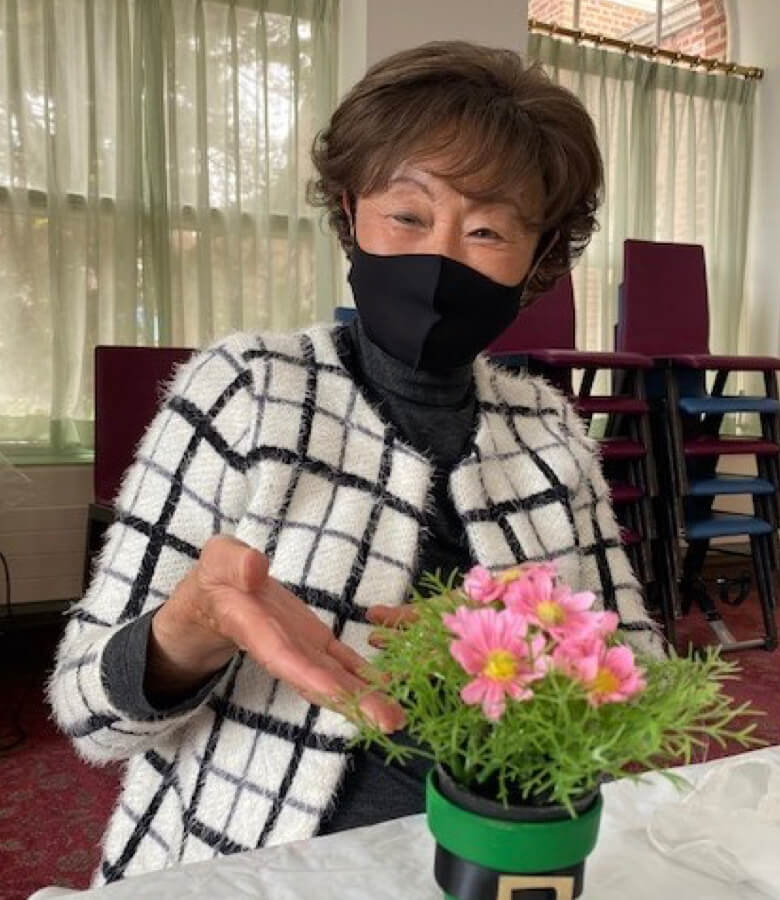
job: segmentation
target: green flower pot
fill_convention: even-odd
[[[575,804],[578,814],[575,819],[561,806],[505,806],[471,793],[454,782],[443,771],[434,769],[428,775],[426,787],[426,808],[428,825],[436,841],[435,878],[448,900],[572,900],[582,893],[585,860],[596,844],[602,808],[601,791],[596,790]]]

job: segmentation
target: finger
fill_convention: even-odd
[[[388,627],[397,627],[401,625],[410,624],[416,621],[419,617],[418,612],[413,604],[404,604],[400,606],[394,607],[378,604],[368,608],[366,615],[367,620],[372,624]]]
[[[209,540],[203,549],[199,563],[203,578],[211,585],[225,584],[247,593],[256,594],[268,578],[268,560],[266,556],[247,544],[230,535],[218,535]]]
[[[287,658],[281,653],[274,666],[279,669],[275,674],[306,697],[318,697],[320,704],[344,713],[344,701],[347,696],[360,697],[359,705],[363,713],[382,730],[389,733],[403,727],[404,719],[403,711],[397,703],[378,691],[366,692],[367,684],[355,675],[348,672],[330,656],[322,654],[315,658],[301,659],[299,654],[291,654],[294,659]]]
[[[374,648],[382,650],[387,648],[389,642],[382,632],[374,631],[369,634],[368,640],[368,644]]]
[[[366,680],[366,674],[370,675],[371,669],[370,665],[367,660],[353,649],[336,638],[332,635],[326,647],[326,652],[341,666],[346,670]]]
[[[378,684],[389,681],[390,677],[387,673],[380,672],[363,657],[347,645],[332,636],[326,651],[341,665],[348,671],[356,675],[368,684]],[[372,641],[369,636],[369,644]]]

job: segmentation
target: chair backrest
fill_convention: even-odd
[[[548,349],[573,349],[575,345],[575,321],[574,298],[571,275],[567,273],[559,279],[551,289],[527,306],[522,308],[513,322],[488,348],[489,353],[519,353],[526,351]]]
[[[95,348],[95,447],[93,477],[95,502],[110,506],[118,492],[122,476],[132,461],[134,451],[147,426],[156,413],[162,398],[162,386],[170,377],[175,365],[188,359],[193,352],[193,348],[155,348],[101,345]]]
[[[633,240],[624,241],[624,277],[620,292],[616,349],[654,356],[696,353],[708,353],[708,335],[709,329],[706,267],[703,246],[696,244],[680,244]]]

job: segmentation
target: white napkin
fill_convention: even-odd
[[[678,801],[658,807],[646,828],[649,841],[658,851],[679,864],[731,883],[747,883],[771,897],[780,900],[780,765],[774,760],[734,760],[720,765],[701,779],[697,786]]]

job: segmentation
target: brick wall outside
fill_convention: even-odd
[[[639,26],[655,21],[655,14],[636,9],[611,0],[582,0],[580,11],[580,27],[584,30],[598,33],[613,37],[621,38]]]
[[[569,27],[573,24],[573,0],[530,0],[528,13],[529,17],[548,23],[553,23],[564,26]]]
[[[727,50],[727,25],[723,0],[697,0],[700,12],[700,19],[692,25],[674,34],[665,36],[662,41],[663,47],[710,58],[725,59]],[[654,15],[626,6],[615,0],[581,0],[580,28],[614,37],[623,38],[635,29],[654,21]],[[572,25],[573,0],[529,0],[529,17],[568,26]],[[671,6],[674,0],[667,0],[667,4]]]

